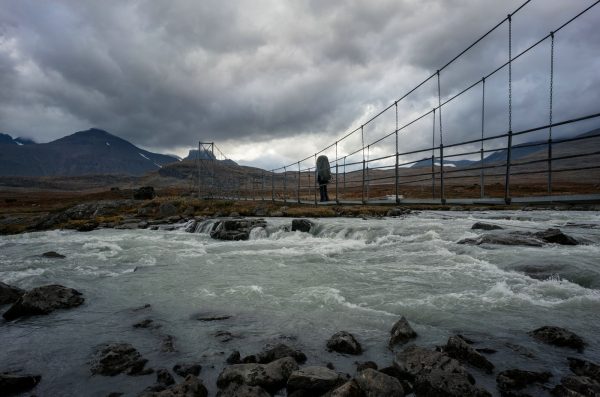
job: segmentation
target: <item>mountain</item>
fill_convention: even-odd
[[[36,144],[36,142],[31,139],[22,137],[19,137],[14,139],[14,142],[18,144],[19,145],[25,145]]]
[[[139,148],[127,141],[103,130],[93,128],[85,131],[80,131],[73,134],[48,143],[32,144],[24,140],[13,140],[9,135],[0,134],[0,176],[73,176],[103,174],[140,175],[159,169],[164,165],[178,161],[175,157],[150,152]]]

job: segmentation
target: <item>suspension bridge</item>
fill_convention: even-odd
[[[518,52],[514,48],[513,23],[532,0],[525,2],[443,65],[387,106],[322,149],[294,162],[269,170],[240,167],[230,161],[213,142],[200,142],[197,163],[197,187],[200,197],[239,200],[268,200],[293,203],[317,204],[318,187],[315,175],[316,158],[320,155],[328,155],[333,177],[329,185],[330,202],[324,204],[490,204],[573,202],[600,202],[600,130],[582,131],[586,126],[599,125],[600,111],[559,119],[555,119],[555,60],[558,52],[555,44],[566,30],[574,26],[583,17],[598,17],[598,0],[569,16],[552,30]],[[545,52],[545,70],[535,70],[536,75],[547,74],[545,122],[520,126],[513,130],[514,94],[513,67],[535,50]],[[503,35],[503,48],[496,49],[500,53],[507,52],[505,60],[455,92],[443,92],[445,72],[477,47],[482,45],[492,35]],[[470,114],[479,114],[479,127],[466,139],[456,141],[443,121],[452,110],[448,108],[468,95],[470,103]],[[432,86],[435,104],[410,118],[402,107],[408,100]],[[503,95],[507,118],[502,130],[493,133],[487,119],[490,97],[496,101]],[[419,138],[420,146],[403,151],[400,139],[409,136],[408,131],[421,137],[430,135],[430,144]],[[586,133],[553,138],[553,130],[566,128]],[[589,182],[583,188],[576,186],[584,179]],[[521,103],[528,98],[520,98]]]

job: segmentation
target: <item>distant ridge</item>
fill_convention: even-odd
[[[178,161],[176,157],[154,153],[144,150],[121,138],[100,129],[93,128],[84,131],[80,131],[48,143],[37,144],[31,140],[22,138],[12,139],[11,135],[0,134],[0,176],[73,176],[107,174],[132,175],[141,175],[158,169],[165,165]]]

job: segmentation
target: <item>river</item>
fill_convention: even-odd
[[[90,375],[90,365],[95,347],[108,342],[131,342],[154,368],[170,368],[180,361],[198,361],[203,367],[200,377],[214,396],[215,380],[231,350],[240,350],[242,356],[258,352],[267,343],[285,342],[306,352],[309,364],[333,363],[337,370],[354,374],[354,361],[374,360],[381,367],[391,365],[393,354],[387,347],[391,326],[403,314],[420,336],[413,343],[430,347],[444,344],[449,336],[458,332],[476,341],[476,346],[499,350],[488,357],[498,370],[513,368],[550,370],[555,384],[568,372],[566,356],[579,356],[599,362],[600,352],[600,212],[507,211],[499,212],[423,212],[401,218],[366,219],[354,218],[313,219],[316,224],[311,233],[289,232],[290,218],[269,218],[267,229],[254,230],[249,241],[231,242],[213,240],[204,232],[211,227],[208,221],[197,232],[101,229],[86,233],[59,230],[0,237],[0,281],[24,288],[56,283],[82,291],[86,300],[83,306],[8,323],[0,319],[0,371],[16,370],[43,375],[35,394],[42,396],[106,396],[110,391],[134,395],[154,383],[154,375],[135,377],[122,375],[111,378]],[[488,246],[460,245],[457,241],[483,233],[469,229],[474,222],[483,220],[497,224],[509,230],[534,231],[556,227],[586,243],[578,246],[546,245],[542,247]],[[539,344],[526,333],[543,325],[563,326],[583,337],[589,345],[583,353]],[[338,330],[350,331],[362,344],[365,351],[360,357],[344,357],[325,350],[325,341]],[[470,368],[480,384],[496,394],[494,379]],[[176,352],[161,352],[160,347],[164,335],[173,335]],[[133,323],[149,318],[162,327],[155,329],[132,328]],[[66,259],[50,259],[39,256],[50,249],[65,255]],[[197,316],[232,316],[218,321],[197,321]]]

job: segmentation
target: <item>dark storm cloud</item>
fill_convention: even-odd
[[[52,2],[0,0],[0,129],[15,136],[26,135],[43,142],[96,125],[145,147],[169,152],[192,146],[198,140],[216,140],[234,156],[251,161],[271,146],[274,159],[292,161],[317,150],[357,126],[421,81],[517,7],[522,1],[350,1],[343,3],[311,0],[296,2],[272,1],[129,1],[72,1]],[[599,10],[594,10],[557,36],[557,114],[579,115],[591,110],[600,100],[599,56],[597,51]],[[504,62],[507,55],[506,30],[504,26],[442,73],[442,94],[446,98]],[[515,88],[515,124],[526,125],[531,114],[542,114],[547,100],[547,45],[515,64],[515,79],[522,88]],[[519,52],[592,2],[534,1],[514,18],[514,50]],[[444,120],[454,140],[477,133],[479,97],[473,93],[445,111]],[[489,108],[486,114],[490,129],[500,133],[506,121],[505,76],[501,73],[489,83]],[[429,84],[403,104],[402,118],[406,120],[433,107],[437,98],[436,85]],[[388,116],[370,130],[372,139],[393,127]],[[431,134],[414,131],[413,143],[426,142]]]

